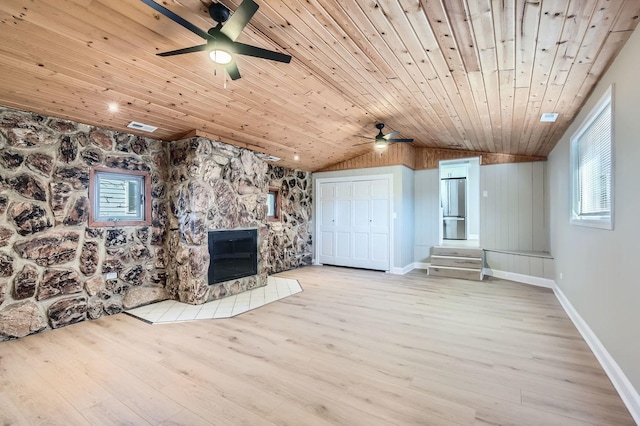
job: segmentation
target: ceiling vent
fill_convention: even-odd
[[[147,132],[154,132],[158,128],[153,126],[133,121],[126,126],[129,128],[140,130]]]
[[[266,161],[272,162],[276,162],[281,160],[281,158],[273,156],[267,156],[263,159]]]
[[[559,114],[557,113],[544,113],[541,115],[540,122],[556,122],[557,119]]]

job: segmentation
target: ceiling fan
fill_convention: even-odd
[[[386,148],[389,144],[396,143],[409,143],[413,142],[413,139],[401,138],[393,138],[400,133],[397,131],[393,131],[386,135],[382,134],[382,129],[385,127],[384,123],[378,123],[374,126],[379,130],[378,136],[377,134],[373,142],[376,149],[382,149]],[[372,142],[367,142],[365,143],[355,144],[354,146],[364,145]],[[369,139],[371,137],[357,136],[363,138]]]
[[[205,44],[175,50],[156,54],[160,56],[170,56],[202,51],[208,51],[211,59],[218,64],[224,65],[227,72],[233,81],[241,77],[234,55],[245,55],[280,62],[287,63],[291,62],[291,56],[277,52],[241,43],[235,41],[256,12],[259,7],[253,0],[244,0],[231,16],[228,8],[220,3],[214,2],[208,8],[210,16],[218,24],[205,32],[168,9],[152,0],[140,0],[144,3],[195,34],[206,40]]]

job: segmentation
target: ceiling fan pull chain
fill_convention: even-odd
[[[226,91],[227,87],[227,73],[224,73],[223,87]]]

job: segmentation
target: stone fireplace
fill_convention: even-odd
[[[266,199],[268,191],[268,164],[254,152],[201,137],[195,137],[170,143],[170,154],[172,172],[170,177],[167,288],[171,296],[185,303],[197,304],[235,294],[260,286],[266,285],[267,269],[265,261],[269,256]],[[211,284],[208,278],[210,259],[208,244],[209,232],[217,230],[237,230],[251,228],[257,231],[257,274]]]

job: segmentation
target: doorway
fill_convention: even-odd
[[[439,161],[439,173],[440,185],[439,198],[440,202],[439,217],[439,241],[440,245],[479,247],[480,229],[480,157],[473,157],[463,159],[445,160]]]

